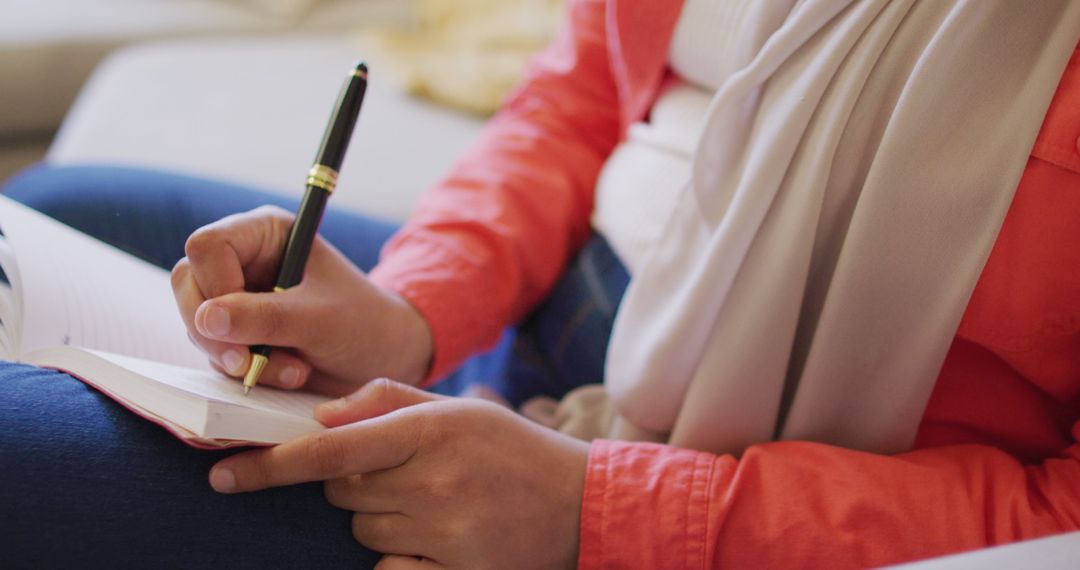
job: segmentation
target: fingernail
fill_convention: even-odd
[[[235,477],[232,471],[226,468],[213,468],[209,477],[210,483],[215,491],[226,493],[231,492],[235,489]]]
[[[246,372],[242,368],[244,361],[243,355],[239,352],[230,348],[222,354],[222,363],[227,371],[231,374],[238,375]]]
[[[344,408],[348,402],[344,397],[319,404],[317,407],[321,412],[328,413],[336,412]]]
[[[300,382],[300,371],[294,366],[287,366],[280,372],[279,381],[283,387],[290,388],[295,388],[299,386]]]
[[[204,319],[204,324],[208,332],[212,335],[218,337],[224,337],[229,334],[231,326],[229,312],[223,308],[218,306],[211,306],[206,312]]]

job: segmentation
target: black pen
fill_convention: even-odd
[[[345,155],[366,91],[368,72],[366,64],[361,61],[354,66],[341,90],[323,138],[315,161],[306,180],[306,189],[287,241],[273,290],[279,292],[294,286],[301,281],[308,256],[314,241],[328,198],[335,188],[339,171]],[[251,346],[252,360],[243,382],[245,395],[255,386],[268,362],[271,349],[268,345]]]

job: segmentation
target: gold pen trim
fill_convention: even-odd
[[[354,69],[351,75],[361,78],[365,80],[367,80],[368,76],[367,72],[363,70],[358,69]]]
[[[337,184],[338,172],[330,167],[320,164],[316,164],[311,168],[306,179],[306,185],[323,189],[329,193],[333,192]]]
[[[275,292],[279,293],[285,291],[285,288],[278,286],[274,286],[273,288],[273,292]]]

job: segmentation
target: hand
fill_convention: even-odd
[[[327,498],[333,505],[355,512],[352,527],[355,538],[369,548],[388,554],[378,568],[572,568],[576,565],[580,513],[589,445],[533,423],[500,406],[480,400],[445,398],[380,378],[345,399],[330,402],[317,409],[316,418],[328,426],[338,426],[276,447],[241,453],[219,462],[210,473],[210,484],[219,492],[242,492],[324,479]]]
[[[250,362],[249,345],[262,344],[288,348],[274,350],[259,382],[290,389],[304,386],[329,395],[345,395],[372,378],[391,375],[415,384],[425,376],[433,350],[430,330],[422,316],[405,300],[370,283],[362,272],[320,236],[313,245],[301,284],[279,293],[261,292],[271,289],[293,219],[292,215],[277,207],[265,207],[228,217],[197,230],[186,242],[186,256],[172,270],[172,287],[191,340],[207,353],[215,368],[237,378],[245,374]]]

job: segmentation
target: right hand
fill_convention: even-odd
[[[266,344],[275,347],[259,382],[293,390],[302,386],[318,392],[338,396],[347,394],[373,378],[388,377],[416,385],[426,374],[433,352],[430,328],[419,312],[399,295],[376,286],[333,246],[318,236],[309,256],[302,282],[282,292],[270,292],[294,216],[279,208],[267,206],[221,219],[194,232],[185,244],[186,256],[172,270],[172,287],[191,340],[206,353],[215,369],[234,377],[243,377],[250,363],[249,345]]]

